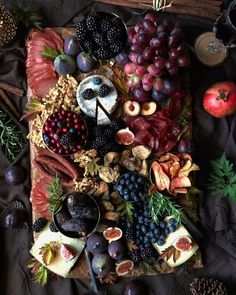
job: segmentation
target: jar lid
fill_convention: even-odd
[[[218,65],[223,62],[228,55],[228,50],[222,42],[218,40],[215,36],[215,33],[211,32],[207,32],[198,36],[198,37],[195,42],[194,49],[197,58],[204,64],[208,66],[213,66]]]

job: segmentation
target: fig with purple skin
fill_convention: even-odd
[[[76,60],[78,69],[82,72],[87,73],[93,70],[96,64],[94,59],[91,55],[91,54],[85,52],[81,52],[77,57],[77,59]]]
[[[54,63],[54,67],[56,72],[61,76],[65,76],[65,75],[74,73],[76,69],[76,64],[74,58],[64,53],[62,53],[55,58]]]
[[[104,275],[106,275],[113,270],[113,265],[114,267],[113,261],[109,255],[107,254],[97,254],[99,255],[95,255],[92,260],[92,268],[95,274],[103,276]]]
[[[94,233],[90,235],[87,241],[87,247],[88,251],[92,253],[93,254],[100,254],[104,253],[107,249],[108,242],[107,241],[102,234],[98,232],[94,232]]]
[[[126,246],[123,240],[119,239],[121,240],[112,241],[114,242],[109,243],[108,248],[108,252],[111,257],[116,260],[119,260],[123,258],[125,254],[126,248]]]
[[[64,46],[64,52],[69,55],[72,56],[77,56],[82,50],[80,46],[76,37],[77,36],[69,35],[65,37]]]

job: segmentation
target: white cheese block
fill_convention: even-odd
[[[84,242],[79,239],[71,238],[65,236],[59,232],[51,232],[47,226],[40,234],[34,244],[30,251],[31,254],[41,263],[51,271],[63,277],[67,277],[68,274],[80,255],[84,248],[85,244]],[[71,246],[75,251],[75,257],[74,257],[70,260],[66,261],[64,260],[60,253],[60,247],[56,255],[52,260],[50,264],[46,266],[43,261],[42,257],[39,253],[42,246],[48,243],[53,242],[51,241],[55,241],[59,243],[59,248],[61,244],[66,244]]]
[[[78,104],[83,112],[85,114],[90,117],[95,118],[96,118],[97,99],[98,100],[99,98],[99,102],[106,111],[108,114],[112,114],[115,110],[117,106],[118,102],[118,95],[115,87],[111,81],[105,77],[101,75],[92,75],[82,80],[77,89],[77,96],[76,94]],[[104,83],[108,85],[111,89],[110,93],[106,96],[102,98],[98,96],[99,87]],[[95,97],[89,100],[84,100],[82,96],[83,91],[88,88],[89,88],[93,89],[95,93]],[[94,77],[99,77],[103,82],[99,85],[95,85],[92,81]],[[103,124],[109,124],[110,122],[108,116],[103,116],[102,119]]]
[[[180,256],[176,261],[175,263],[173,260],[173,256],[171,256],[171,258],[167,260],[165,258],[166,263],[171,267],[175,267],[184,263],[188,260],[195,254],[199,247],[198,246],[193,239],[190,234],[187,230],[183,225],[180,225],[175,232],[168,234],[168,236],[166,238],[164,245],[160,246],[156,243],[153,244],[154,247],[160,255],[161,255],[163,251],[173,244],[176,239],[182,236],[186,236],[192,239],[192,246],[190,250],[186,251],[182,251],[180,252]]]

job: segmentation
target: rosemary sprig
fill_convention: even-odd
[[[182,208],[173,201],[169,197],[164,195],[158,191],[157,191],[150,195],[147,199],[150,213],[150,217],[151,217],[153,221],[158,223],[160,218],[163,217],[168,216],[172,216],[176,219],[177,223],[180,223],[182,216]]]
[[[56,176],[52,181],[47,188],[48,196],[48,210],[53,213],[57,211],[60,207],[62,203],[65,198],[63,194],[63,192],[61,184],[60,177]]]
[[[23,138],[20,131],[14,121],[10,119],[9,118],[6,113],[0,110],[0,146],[3,152],[9,161],[14,161],[16,157],[20,152],[22,150],[23,144]]]
[[[133,213],[134,207],[132,203],[133,202],[127,201],[123,201],[118,205],[117,210],[117,212],[120,212],[121,216],[122,216],[126,215],[128,219],[132,222],[133,222]]]

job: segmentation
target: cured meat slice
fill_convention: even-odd
[[[151,133],[147,130],[142,130],[138,132],[135,135],[134,142],[132,142],[136,145],[148,145],[152,148],[150,145],[154,145],[153,144],[154,139]]]
[[[143,130],[148,130],[151,126],[144,118],[140,117],[137,118],[137,119],[133,121],[130,125],[130,127],[135,133]]]
[[[57,82],[57,78],[53,77],[50,77],[52,78],[40,80],[40,83],[33,85],[32,89],[32,93],[36,96],[41,98],[47,96],[45,95],[49,92],[50,88],[55,87],[55,86]]]
[[[49,79],[53,79],[53,78],[57,79],[57,77],[54,71],[52,70],[44,70],[46,71],[42,71],[34,74],[35,75],[30,76],[30,78],[28,80],[28,84],[29,84],[31,88],[34,88],[39,82],[40,84],[42,80]]]
[[[48,196],[47,191],[46,189],[48,184],[46,180],[43,178],[39,178],[34,181],[33,180],[30,198],[30,200],[32,204],[32,209],[41,216],[47,218],[47,219],[51,219],[51,215],[49,211],[48,210]]]
[[[50,28],[45,28],[44,31],[48,39],[49,37],[52,41],[53,40],[57,47],[57,49],[63,48],[63,41],[61,37],[54,29]]]

